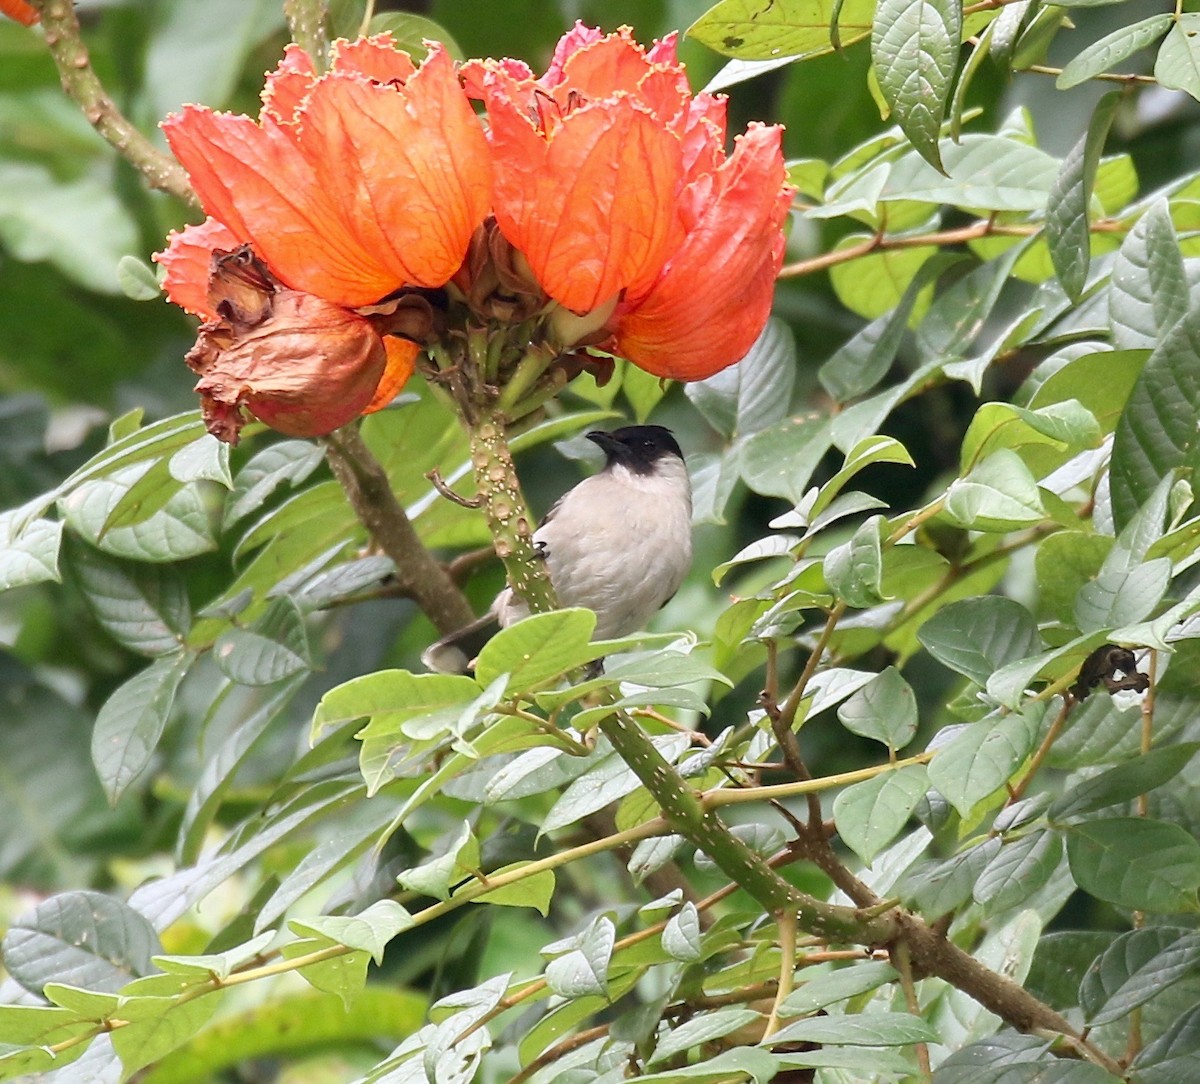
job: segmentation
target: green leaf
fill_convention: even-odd
[[[412,925],[413,920],[408,911],[395,901],[384,899],[376,902],[355,916],[323,916],[306,919],[293,919],[288,924],[290,929],[303,936],[326,938],[335,943],[370,954],[377,963],[381,963],[386,945],[392,938]]]
[[[1040,640],[1035,619],[1021,604],[1012,599],[991,595],[961,600],[944,607],[922,625],[917,634],[918,640],[938,661],[982,686],[999,667],[1028,657],[1040,648]]]
[[[1120,935],[1087,971],[1080,986],[1079,1001],[1090,1027],[1097,1027],[1120,1019],[1170,986],[1197,973],[1200,968],[1200,933],[1176,927],[1158,926],[1128,931]]]
[[[1046,538],[1038,547],[1035,556],[1036,579],[1039,592],[1039,615],[1051,618],[1065,624],[1074,621],[1075,600],[1081,587],[1097,576],[1112,546],[1112,538],[1083,531],[1060,531]]]
[[[621,384],[621,391],[625,398],[633,408],[635,420],[640,424],[646,420],[665,395],[669,382],[635,366],[627,365]]]
[[[1018,455],[1009,449],[1001,449],[985,457],[964,477],[955,480],[946,493],[944,515],[958,526],[973,530],[1003,533],[1041,521],[1046,515],[1034,476]]]
[[[1008,781],[1033,748],[1045,711],[1044,703],[1034,702],[1023,712],[990,715],[979,721],[962,727],[949,742],[938,747],[928,766],[930,780],[963,817],[968,817],[976,805]]]
[[[157,955],[153,958],[154,964],[165,972],[205,980],[215,976],[221,979],[227,978],[232,972],[253,960],[265,951],[275,937],[275,931],[267,931],[246,942],[235,946],[223,952],[193,956]]]
[[[889,666],[838,708],[838,718],[847,729],[860,736],[880,742],[893,751],[904,748],[915,735],[918,722],[918,712],[915,695],[910,685],[893,666]]]
[[[870,34],[872,5],[870,0],[847,0],[839,6],[832,0],[719,0],[687,30],[687,35],[724,55],[747,60],[766,60],[788,56],[805,58],[819,56],[833,51],[830,32],[835,8],[839,12],[837,20],[842,48]]]
[[[18,509],[0,515],[0,591],[47,581],[60,581],[59,558],[63,528],[63,523],[39,518],[29,519]]]
[[[4,157],[0,159],[0,241],[7,253],[18,260],[31,263],[48,260],[72,282],[98,294],[119,294],[117,267],[122,256],[141,248],[134,220],[103,173],[90,172],[65,181],[43,164]]]
[[[780,1008],[781,1016],[806,1015],[876,989],[884,984],[896,981],[900,977],[890,964],[882,961],[867,961],[837,970],[828,972],[802,982],[784,1001]]]
[[[832,506],[836,497],[848,481],[867,467],[879,463],[889,463],[916,466],[906,447],[894,438],[882,435],[867,436],[854,445],[847,453],[842,467],[821,487],[811,504],[807,506],[805,526],[814,526],[824,512]]]
[[[684,392],[711,425],[728,438],[738,435],[747,436],[784,420],[789,413],[797,365],[795,341],[790,327],[779,319],[770,319],[747,354],[736,364],[705,380],[687,383]]]
[[[1113,340],[1118,347],[1129,349],[1153,349],[1170,329],[1184,316],[1188,308],[1188,285],[1178,241],[1166,198],[1155,201],[1127,234],[1114,260],[1109,289],[1109,317]]]
[[[821,367],[818,373],[822,386],[840,403],[867,393],[884,378],[895,360],[908,328],[908,324],[918,298],[924,290],[952,265],[958,262],[957,258],[938,255],[924,262],[906,287],[898,304],[878,317],[844,343]]]
[[[444,901],[449,899],[452,885],[466,877],[471,876],[481,868],[479,844],[472,832],[469,822],[464,822],[460,830],[442,853],[420,865],[399,874],[396,879],[404,887],[421,894],[430,895],[437,899]]]
[[[476,664],[476,677],[480,684],[488,685],[506,672],[509,676],[509,687],[524,691],[558,677],[600,656],[590,641],[596,622],[595,614],[586,609],[564,609],[529,617],[496,634],[481,651]]]
[[[1173,913],[1197,911],[1197,890],[1200,886],[1200,841],[1176,824],[1135,817],[1091,820],[1072,827],[1067,839],[1067,851],[1072,873],[1080,888],[1099,899],[1124,907],[1150,912]]]
[[[838,834],[844,843],[867,864],[900,833],[928,788],[928,774],[925,766],[917,764],[882,773],[871,779],[856,783],[839,792],[833,803],[833,812]]]
[[[926,864],[905,875],[900,887],[900,894],[927,917],[936,918],[955,911],[970,898],[979,876],[1000,850],[1002,842],[998,837],[992,837],[945,861]]]
[[[1059,166],[1055,158],[1031,144],[1002,135],[966,135],[956,144],[947,142],[940,148],[945,174],[940,173],[916,153],[910,153],[893,164],[880,198],[885,201],[913,200],[935,204],[947,203],[962,208],[1001,211],[1043,211]]]
[[[1120,100],[1120,92],[1114,91],[1102,98],[1097,105],[1085,134],[1065,157],[1049,196],[1046,218],[1046,239],[1057,276],[1068,296],[1077,303],[1081,297],[1089,273],[1091,246],[1089,212],[1099,160]]]
[[[1195,1071],[1197,1053],[1200,1049],[1200,1006],[1194,1006],[1176,1019],[1165,1032],[1146,1046],[1134,1060],[1133,1067],[1140,1084],[1191,1084]]]
[[[381,670],[352,679],[333,688],[323,696],[317,706],[313,720],[313,738],[317,737],[322,729],[365,718],[373,720],[379,718],[395,724],[450,707],[461,708],[479,696],[482,690],[478,683],[470,678],[458,675],[424,674],[415,675],[406,670]]]
[[[115,804],[128,786],[149,764],[168,720],[180,684],[193,660],[192,654],[182,653],[161,657],[117,688],[99,710],[92,736],[92,758],[110,804]]]
[[[1035,832],[1005,844],[980,875],[973,889],[974,900],[983,905],[987,914],[1002,913],[1023,903],[1050,881],[1059,867],[1063,852],[1062,838],[1058,833],[1050,831]]]
[[[758,432],[746,439],[742,446],[739,466],[743,479],[754,491],[767,496],[779,496],[797,503],[808,487],[809,480],[830,446],[830,424],[828,419],[814,416],[797,416]]]
[[[94,546],[114,555],[143,561],[160,562],[175,561],[216,549],[213,508],[197,485],[182,486],[169,479],[169,469],[160,464],[138,462],[111,470],[103,477],[88,481],[60,499],[59,505],[68,525]],[[142,478],[152,475],[159,490],[174,489],[168,499],[145,518],[125,525],[109,527],[109,519],[125,497]]]
[[[305,1058],[315,1050],[343,1049],[356,1044],[372,1045],[383,1039],[398,1043],[416,1033],[424,1022],[428,998],[417,992],[374,985],[353,995],[351,1011],[346,1011],[329,997],[309,992],[277,993],[263,1003],[237,1008],[228,1005],[220,1018],[183,1047],[165,1057],[141,1079],[140,1084],[183,1084],[214,1079],[261,1059]],[[300,973],[307,978],[315,968],[309,966]],[[291,946],[283,946],[281,951],[287,956]],[[358,954],[366,962],[366,953]]]
[[[217,990],[189,1000],[160,996],[129,998],[122,1003],[122,1015],[128,1025],[113,1030],[111,1036],[113,1047],[121,1060],[124,1079],[145,1066],[160,1059],[195,1036],[207,1023],[220,1005],[224,991]]]
[[[1133,624],[1147,617],[1155,610],[1165,594],[1173,575],[1172,563],[1169,558],[1161,557],[1135,566],[1127,572],[1117,569],[1102,568],[1098,576],[1081,587],[1075,601],[1074,616],[1077,627],[1084,633],[1105,629],[1111,629]]]
[[[609,918],[601,917],[577,938],[570,939],[570,948],[546,965],[545,980],[552,991],[561,997],[574,999],[591,995],[603,995],[606,991],[609,965],[615,942],[615,927]],[[555,947],[549,945],[546,952]]]
[[[472,902],[502,906],[534,909],[544,916],[548,916],[556,885],[554,870],[545,869],[506,885],[502,885],[473,898]],[[494,877],[519,870],[531,863],[517,862],[502,867],[492,872],[488,877]]]
[[[1146,362],[1148,354],[1145,350],[1092,352],[1074,358],[1046,376],[1033,393],[1027,405],[1034,409],[1074,399],[1091,413],[1105,434],[1114,432],[1121,413]]]
[[[939,254],[939,250],[931,245],[886,249],[835,264],[830,270],[830,279],[839,300],[855,313],[872,320],[892,311],[901,302],[908,287],[927,261]],[[841,251],[862,244],[867,238],[859,233],[840,239],[834,251]],[[920,295],[913,310],[922,313],[927,302]]]
[[[271,685],[297,674],[311,670],[312,660],[303,616],[294,600],[286,596],[274,600],[257,620],[246,628],[233,628],[220,635],[213,646],[213,659],[219,669],[232,680],[241,684],[255,686]]]
[[[1130,520],[1144,499],[1174,469],[1182,466],[1194,469],[1200,456],[1200,434],[1194,421],[1200,413],[1200,307],[1190,311],[1167,332],[1146,362],[1117,426],[1112,455],[1111,480],[1113,515],[1118,530]]]
[[[703,955],[700,924],[696,905],[688,901],[679,911],[668,920],[662,935],[662,944],[665,951],[674,959],[689,962],[701,959]]]
[[[917,329],[917,342],[924,356],[945,361],[962,356],[979,340],[1015,265],[1028,248],[1027,244],[1017,244],[999,256],[969,271],[938,297]]]
[[[259,509],[278,488],[285,484],[296,486],[308,478],[324,459],[321,446],[311,441],[287,440],[270,446],[255,454],[237,474],[232,490],[227,497],[223,519],[223,528],[227,529],[239,520]]]
[[[1172,16],[1168,14],[1157,14],[1127,25],[1103,37],[1083,50],[1065,66],[1056,81],[1056,88],[1063,90],[1077,86],[1098,75],[1108,71],[1134,53],[1150,44],[1163,35],[1172,24]]]
[[[399,49],[408,53],[417,64],[424,58],[427,52],[425,41],[441,42],[455,61],[464,61],[466,57],[461,48],[445,28],[431,19],[407,12],[382,12],[371,18],[368,33],[373,35],[385,32],[390,33]]]
[[[834,1045],[887,1046],[901,1046],[924,1042],[940,1042],[940,1036],[933,1026],[921,1018],[904,1013],[881,1012],[859,1015],[833,1016],[819,1016],[802,1019],[775,1032],[766,1043],[772,1046],[787,1043],[807,1042]]]
[[[1173,778],[1191,761],[1200,746],[1200,742],[1188,742],[1175,745],[1168,745],[1140,754],[1137,758],[1115,766],[1101,773],[1074,782],[1048,809],[1047,814],[1052,821],[1063,821],[1131,800],[1142,794],[1148,794]]]
[[[113,897],[90,891],[72,891],[52,896],[14,921],[2,943],[6,971],[24,988],[40,996],[44,984],[68,982],[95,991],[117,992],[133,978],[152,972],[151,956],[162,950],[152,926],[139,912]]]
[[[830,550],[823,562],[823,572],[830,589],[851,607],[868,608],[885,600],[882,590],[882,575],[883,569],[882,542],[887,533],[887,521],[882,515],[875,515],[867,519],[857,528],[849,541]]]
[[[150,301],[162,296],[162,291],[154,269],[144,261],[127,253],[119,259],[116,269],[117,282],[122,292],[131,299],[137,301]]]
[[[957,62],[962,33],[962,6],[953,0],[880,0],[877,6],[872,33],[872,60],[881,91],[897,123],[922,156],[938,170],[942,169],[938,142]]]
[[[280,716],[303,681],[303,677],[299,675],[264,697],[257,691],[242,690],[242,696],[253,699],[246,705],[235,695],[232,699],[232,711],[224,717],[234,719],[227,737],[206,755],[199,775],[190,791],[177,838],[177,858],[183,864],[196,862],[208,830],[239,770],[254,753],[271,724]],[[207,722],[212,723],[216,708],[226,706],[227,702],[222,698],[211,708]]]
[[[651,1066],[674,1057],[698,1046],[702,1046],[749,1025],[763,1020],[762,1013],[751,1009],[732,1008],[700,1014],[660,1036],[646,1065]]]
[[[1160,86],[1170,90],[1181,90],[1200,100],[1200,46],[1197,42],[1197,36],[1200,32],[1200,13],[1184,12],[1175,14],[1173,23],[1159,50],[1154,69],[1154,75]]]
[[[69,548],[70,568],[91,609],[102,626],[122,645],[142,655],[154,657],[176,654],[182,649],[191,623],[191,614],[186,582],[177,567],[115,560],[84,544],[74,543]]]

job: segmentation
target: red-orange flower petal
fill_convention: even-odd
[[[305,105],[299,146],[324,197],[331,202],[347,233],[400,283],[431,287],[443,285],[460,266],[471,235],[487,213],[490,184],[485,135],[457,80],[449,54],[435,46],[421,68],[403,88],[387,88],[352,77],[332,75],[316,84]]]
[[[783,258],[782,227],[791,199],[780,149],[781,128],[754,125],[738,140],[733,156],[715,173],[693,186],[683,204],[689,220],[686,238],[645,296],[628,298],[627,308],[616,316],[616,350],[644,370],[661,377],[684,380],[701,380],[740,360],[762,330],[770,311],[774,281]]]
[[[152,259],[164,267],[163,288],[169,300],[189,312],[208,320],[217,318],[208,297],[213,250],[232,251],[241,243],[231,231],[215,219],[209,218],[204,223],[186,227],[183,231],[169,233],[167,250],[153,254]]]
[[[416,358],[421,348],[413,342],[393,336],[384,336],[383,341],[386,352],[386,368],[371,400],[362,410],[363,414],[372,413],[388,405],[402,389],[414,372]]]
[[[316,71],[308,54],[299,44],[289,43],[285,48],[284,56],[275,71],[267,74],[262,95],[262,114],[270,117],[279,123],[291,123],[296,119],[301,103],[310,90],[316,78]]]
[[[502,232],[522,252],[546,293],[577,313],[590,310],[661,265],[677,238],[673,209],[682,171],[679,140],[668,133],[652,113],[626,99],[585,105],[565,116],[549,138],[534,128],[520,106],[510,98],[492,97],[488,103],[495,163],[494,211]]]
[[[0,13],[26,26],[31,26],[38,22],[40,18],[39,12],[23,0],[0,0]]]
[[[378,82],[359,73],[368,63],[381,72],[404,72],[406,62],[381,59],[377,45],[348,50],[347,68],[314,80],[305,94],[289,80],[306,79],[303,64],[293,53],[284,74],[274,77],[260,125],[248,118],[190,106],[163,122],[167,138],[190,177],[205,210],[253,248],[282,283],[346,307],[369,305],[403,285],[440,286],[460,264],[471,234],[487,212],[489,173],[484,135],[443,49],[434,46],[422,67],[406,82]],[[293,110],[295,122],[279,123],[278,116]]]

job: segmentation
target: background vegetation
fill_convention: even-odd
[[[774,0],[579,2],[446,0],[376,17],[406,43],[439,36],[464,56],[522,56],[538,67],[574,18],[610,29],[629,22],[643,42],[678,28],[694,85],[727,89],[734,132],[752,119],[784,122],[797,204],[773,322],[742,365],[700,385],[665,387],[630,367],[601,389],[586,374],[511,437],[528,499],[540,512],[584,470],[586,428],[646,417],[675,429],[695,475],[698,550],[691,579],[654,625],[665,637],[613,647],[606,678],[584,683],[589,618],[577,611],[539,617],[495,643],[477,681],[409,677],[434,625],[394,589],[317,444],[256,431],[231,454],[203,434],[183,359],[195,326],[161,300],[140,265],[191,212],[145,184],[65,96],[41,31],[0,21],[0,505],[0,668],[0,907],[6,980],[0,990],[0,1080],[101,1081],[715,1080],[1193,1082],[1200,1067],[1200,778],[1191,762],[1200,734],[1194,482],[1200,401],[1198,13],[1149,2]],[[267,0],[118,0],[78,5],[94,70],[143,133],[185,101],[254,113],[262,78],[290,37],[283,9]],[[457,420],[416,384],[361,431],[426,545],[450,562],[478,611],[503,580],[482,515],[439,498],[424,475],[434,467],[467,493],[467,439]],[[630,763],[633,724],[689,782],[674,796]],[[355,34],[364,5],[333,3],[333,29]]]

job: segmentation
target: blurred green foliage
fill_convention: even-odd
[[[1099,125],[1094,43],[1161,13],[1149,0],[1112,5],[845,3],[840,51],[830,49],[828,4],[705,0],[440,0],[408,6],[471,55],[519,55],[538,69],[575,18],[610,29],[627,21],[643,41],[697,24],[680,46],[695,88],[716,77],[729,93],[732,132],[754,119],[783,122],[798,198],[773,323],[737,373],[670,389],[626,366],[602,389],[585,375],[513,442],[527,493],[539,513],[580,476],[584,429],[624,416],[673,427],[693,467],[698,517],[693,575],[653,627],[692,634],[688,643],[638,656],[585,689],[586,614],[561,614],[541,655],[510,630],[477,681],[409,675],[434,629],[409,601],[386,597],[386,573],[314,445],[258,431],[231,453],[202,436],[184,356],[196,325],[162,300],[131,301],[121,284],[190,213],[142,184],[65,98],[38,32],[0,21],[0,393],[0,559],[0,905],[9,978],[0,989],[0,1075],[58,1082],[121,1079],[113,1049],[148,1082],[413,1080],[422,1057],[430,1079],[467,1080],[488,1048],[479,1079],[620,1079],[635,1053],[644,1079],[765,1079],[784,1068],[832,1083],[920,1078],[917,1044],[932,1043],[936,1080],[1115,1080],[1097,1064],[1057,1062],[946,982],[921,980],[921,1021],[882,959],[834,970],[818,945],[772,1050],[756,1046],[781,959],[772,919],[744,892],[711,924],[674,900],[641,916],[642,878],[676,852],[649,837],[618,861],[514,877],[491,907],[442,907],[454,888],[612,833],[648,822],[655,809],[613,753],[561,757],[520,711],[588,723],[586,695],[601,687],[725,743],[698,753],[670,726],[653,730],[658,749],[705,788],[793,779],[785,767],[745,768],[775,754],[763,701],[813,678],[797,714],[805,762],[820,777],[879,765],[912,742],[937,756],[822,795],[845,863],[884,896],[896,896],[1079,1025],[1147,1084],[1194,1080],[1199,1039],[1197,700],[1194,468],[1198,462],[1200,122],[1190,12],[1112,63],[1135,74]],[[122,109],[145,132],[185,101],[249,113],[289,34],[272,0],[106,0],[78,5],[95,68]],[[468,448],[458,423],[418,384],[361,428],[426,543],[444,558],[489,542],[480,517],[437,496],[424,474],[465,475]],[[723,814],[764,854],[783,846],[790,821],[731,803]],[[304,956],[312,997],[256,936],[292,920],[282,958]],[[713,864],[683,855],[686,882],[700,897],[726,886]],[[800,862],[785,874],[806,892],[832,896],[829,870]],[[496,562],[481,564],[466,589],[481,610],[503,578]],[[556,1045],[587,1027],[613,1046],[583,1055]],[[1133,670],[1156,681],[1151,711],[1120,687]],[[355,34],[363,4],[337,0],[334,27]],[[1109,640],[1137,650],[1136,665],[1103,666]],[[122,992],[126,1025],[90,1044]],[[203,984],[259,967],[263,977],[214,992]],[[1099,664],[1086,700],[1054,699]],[[492,1034],[474,1024],[523,991]],[[88,954],[74,940],[93,920],[103,948]],[[1056,71],[1072,63],[1087,77],[1065,90]],[[804,675],[814,644],[832,666]],[[778,49],[820,54],[780,67]],[[422,1032],[422,1007],[450,994]]]

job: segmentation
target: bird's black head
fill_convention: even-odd
[[[658,460],[671,455],[682,459],[682,452],[669,429],[655,425],[621,427],[611,432],[593,431],[586,434],[588,438],[600,446],[605,453],[607,465],[621,464],[634,473],[646,474],[651,472]]]

